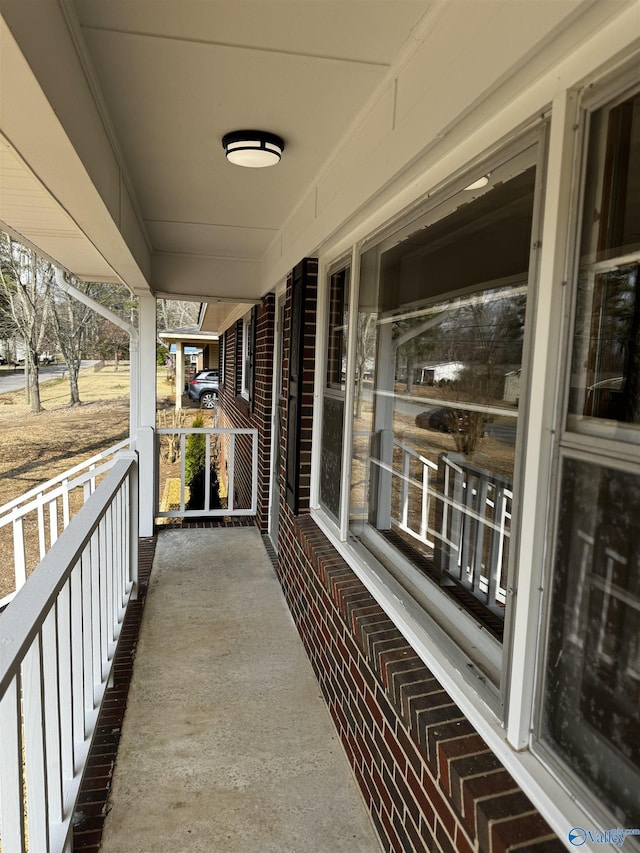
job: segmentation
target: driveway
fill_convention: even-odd
[[[0,370],[0,394],[21,390],[25,388],[25,383],[24,368],[21,366],[15,369],[10,366],[3,366]],[[44,365],[39,368],[39,380],[41,383],[53,379],[60,378],[67,373],[67,368],[65,362],[49,365]],[[81,361],[81,370],[96,364],[95,360]]]

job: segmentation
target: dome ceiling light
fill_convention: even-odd
[[[252,168],[260,168],[275,165],[280,161],[285,145],[283,140],[277,135],[262,131],[244,130],[228,133],[223,137],[222,144],[228,160],[236,165]]]
[[[488,185],[490,176],[488,174],[479,178],[479,179],[464,187],[464,191],[471,191],[482,188]]]

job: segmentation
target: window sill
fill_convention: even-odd
[[[250,413],[249,400],[245,396],[241,395],[237,395],[235,398],[235,404],[239,411],[244,415],[248,417]]]

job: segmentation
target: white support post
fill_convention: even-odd
[[[178,341],[176,344],[175,382],[175,406],[176,410],[180,410],[182,407],[182,394],[184,386],[185,377],[184,364],[184,346],[182,341]]]
[[[156,301],[152,294],[139,297],[139,354],[138,365],[140,384],[137,400],[132,399],[130,404],[138,409],[138,426],[136,432],[139,468],[140,499],[139,504],[139,536],[148,537],[153,535],[157,474],[154,435],[156,423]]]
[[[128,579],[131,584],[131,598],[135,600],[138,596],[138,547],[139,517],[140,487],[138,465],[136,464],[131,469],[129,477],[129,485],[127,493],[129,520],[128,530],[124,532],[128,537],[129,559],[129,570]],[[122,451],[118,454],[118,458],[133,458],[137,461],[139,454],[135,451]],[[154,445],[154,458],[158,457]],[[154,492],[154,503],[155,501],[155,490]]]

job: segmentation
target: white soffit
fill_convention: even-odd
[[[0,135],[0,223],[6,223],[17,237],[21,236],[28,242],[38,247],[44,255],[54,259],[65,269],[72,269],[77,277],[103,281],[120,281],[118,276],[63,209],[50,195],[6,140]]]

